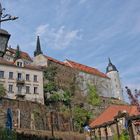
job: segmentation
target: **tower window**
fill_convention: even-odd
[[[17,80],[22,80],[22,74],[20,73],[18,73],[17,78]]]
[[[0,77],[1,79],[4,78],[4,71],[0,71]]]
[[[28,74],[26,74],[26,80],[29,81],[30,79],[30,75]]]
[[[22,93],[22,86],[17,86],[17,91],[18,93]]]
[[[9,87],[8,92],[13,93],[13,85],[9,85]]]
[[[30,92],[30,86],[26,86],[26,94],[29,94]]]
[[[9,72],[9,79],[13,79],[13,72]]]
[[[34,82],[37,82],[37,75],[34,75]]]
[[[23,67],[22,62],[17,62],[17,66],[20,67],[22,67],[22,65]]]
[[[37,94],[39,92],[37,90],[39,89],[36,87],[34,87],[34,94]]]

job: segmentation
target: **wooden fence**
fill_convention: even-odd
[[[139,140],[139,134],[136,134],[135,127],[134,123],[135,124],[137,121],[140,128],[140,115],[134,116],[136,115],[132,116],[128,116],[130,115],[128,113],[124,113],[118,112],[118,115],[114,117],[114,120],[112,121],[106,122],[100,125],[96,126],[93,127],[91,131],[91,138],[92,136],[94,140],[96,140],[98,138],[100,140],[104,140],[102,139],[109,140],[114,140],[113,135],[110,139],[110,136],[108,134],[108,128],[110,128],[113,124],[116,128],[116,138],[114,139],[118,140],[121,140],[121,131],[123,132],[127,132],[128,136],[129,137],[124,139],[128,140],[126,139],[131,140]],[[121,118],[124,118],[125,120],[125,126],[122,127],[126,128],[122,131],[119,127],[120,127],[118,124]],[[104,132],[105,136],[103,137],[101,129],[105,131]]]

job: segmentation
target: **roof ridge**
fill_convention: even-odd
[[[110,79],[107,75],[96,68],[90,66],[84,65],[86,64],[81,64],[81,63],[70,60],[66,59],[67,62],[71,63],[71,65],[75,64],[76,65],[79,65],[90,70],[90,72],[88,70],[88,73],[92,73],[93,75],[93,73],[96,75],[106,78]],[[77,67],[77,69],[80,69],[83,71],[87,72],[87,70],[82,70],[84,69],[78,68],[78,66]],[[94,70],[94,72],[93,71],[91,72],[91,70]],[[73,68],[75,67],[73,66],[72,66]],[[72,64],[72,63],[73,63],[74,64]]]

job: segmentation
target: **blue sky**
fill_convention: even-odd
[[[20,17],[17,21],[4,23],[2,26],[3,28],[8,30],[12,35],[8,44],[15,48],[19,44],[21,49],[30,53],[32,56],[35,49],[36,36],[40,34],[41,43],[43,52],[48,55],[57,59],[61,60],[70,59],[78,62],[84,64],[95,67],[104,72],[108,63],[108,57],[111,57],[112,61],[117,67],[119,71],[123,86],[127,85],[132,88],[140,88],[140,64],[139,60],[140,48],[140,0],[1,0],[3,7],[6,7],[6,12]]]

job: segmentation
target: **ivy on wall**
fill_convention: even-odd
[[[88,90],[87,101],[90,105],[97,106],[101,104],[101,100],[97,92],[96,86],[88,84]]]

